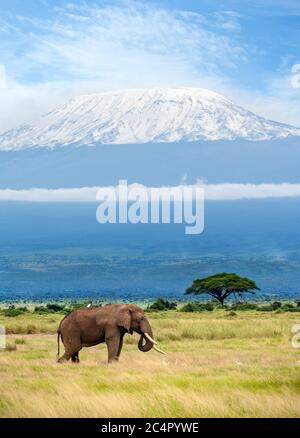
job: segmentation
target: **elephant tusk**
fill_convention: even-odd
[[[144,336],[145,337],[154,345],[158,344],[156,343],[158,342],[154,341],[148,333],[145,333],[143,334]]]
[[[167,353],[160,349],[154,345],[153,348],[158,352],[162,354],[166,355]]]

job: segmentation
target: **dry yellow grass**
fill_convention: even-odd
[[[102,345],[81,351],[81,364],[55,364],[56,338],[54,334],[59,316],[46,317],[33,315],[0,319],[0,324],[7,325],[11,333],[7,339],[12,346],[18,339],[17,350],[0,351],[0,376],[1,380],[0,417],[200,417],[300,417],[300,351],[291,347],[291,327],[300,320],[296,314],[273,314],[253,312],[243,312],[231,319],[221,310],[196,314],[188,314],[169,312],[149,315],[160,345],[169,352],[167,356],[161,356],[155,352],[141,353],[136,349],[137,337],[128,336],[119,364],[106,365],[106,347]],[[35,326],[34,332],[41,330],[49,333],[21,334],[23,325]]]

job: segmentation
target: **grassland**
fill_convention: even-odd
[[[291,327],[299,322],[300,314],[246,311],[231,314],[222,310],[212,312],[184,313],[174,311],[151,313],[149,317],[160,346],[169,353],[166,357],[154,352],[142,353],[137,350],[137,336],[127,336],[119,364],[106,365],[106,346],[102,345],[82,350],[81,355],[81,364],[68,364],[60,365],[56,363],[56,329],[61,316],[57,314],[49,315],[26,314],[15,317],[0,316],[0,323],[6,327],[8,348],[0,351],[0,417],[192,417],[300,417],[300,351],[291,347]]]

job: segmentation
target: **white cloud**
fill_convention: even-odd
[[[44,202],[96,202],[96,194],[99,188],[95,187],[83,187],[85,188],[59,189],[34,189],[22,190],[0,189],[0,201]]]
[[[279,79],[270,79],[269,88],[268,90],[263,91],[247,89],[233,86],[228,82],[217,80],[214,90],[224,95],[232,101],[241,106],[259,115],[268,119],[300,127],[300,91],[292,88],[289,84],[291,80],[286,77]]]
[[[7,62],[8,77],[6,91],[0,90],[0,132],[11,128],[53,108],[56,104],[61,103],[72,95],[113,89],[162,86],[195,86],[215,88],[220,81],[221,69],[233,69],[241,58],[246,56],[246,52],[233,36],[238,25],[238,16],[229,12],[215,16],[206,16],[196,13],[166,9],[150,4],[132,1],[125,1],[118,6],[102,5],[90,5],[85,2],[67,5],[63,8],[56,8],[53,19],[36,19],[19,16],[13,26],[8,23],[0,23],[8,38],[4,44],[0,42],[1,54],[0,62]]]
[[[217,201],[230,200],[255,199],[278,198],[300,197],[300,184],[291,184],[287,183],[277,184],[236,184],[227,183],[223,184],[216,184],[188,186],[184,185],[176,187],[200,187],[204,188],[205,200],[213,200]],[[36,189],[22,190],[0,189],[0,201],[44,202],[96,202],[96,194],[100,187],[84,187],[68,189]],[[134,186],[131,184],[128,189]]]
[[[0,64],[0,89],[5,89],[6,87],[6,70],[4,65],[2,64]]]
[[[292,88],[296,89],[300,88],[300,64],[294,64],[291,69],[291,74],[292,72],[291,78],[291,82]]]
[[[277,184],[238,184],[224,183],[226,184],[204,185],[205,193],[205,199],[210,200],[229,200],[252,199],[276,198],[289,197],[300,197],[300,184],[291,184],[287,183]]]
[[[6,88],[0,87],[0,133],[52,109],[74,95],[125,88],[165,86],[185,86],[209,88],[224,95],[233,101],[265,117],[300,126],[300,91],[291,87],[291,74],[279,73],[270,78],[264,91],[256,91],[255,79],[252,88],[242,87],[237,75],[239,70],[243,71],[251,57],[255,57],[262,48],[249,47],[243,38],[240,15],[232,10],[205,15],[183,10],[165,9],[157,4],[127,0],[112,6],[107,3],[77,2],[50,9],[48,19],[19,16],[11,23],[0,19],[1,38],[0,43],[1,54],[0,63],[5,64],[7,73]]]

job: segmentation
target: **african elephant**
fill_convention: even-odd
[[[123,338],[126,333],[132,334],[136,332],[141,335],[138,344],[139,351],[147,352],[153,348],[158,351],[164,354],[164,352],[156,347],[156,343],[153,338],[153,333],[148,320],[143,311],[139,306],[132,304],[113,304],[98,308],[94,307],[86,308],[81,308],[73,311],[62,319],[57,332],[58,353],[59,358],[59,342],[60,336],[65,348],[65,352],[57,361],[61,363],[67,361],[71,358],[72,362],[79,362],[79,351],[84,347],[90,347],[105,342],[107,346],[108,354],[108,363],[118,361],[123,345]]]

